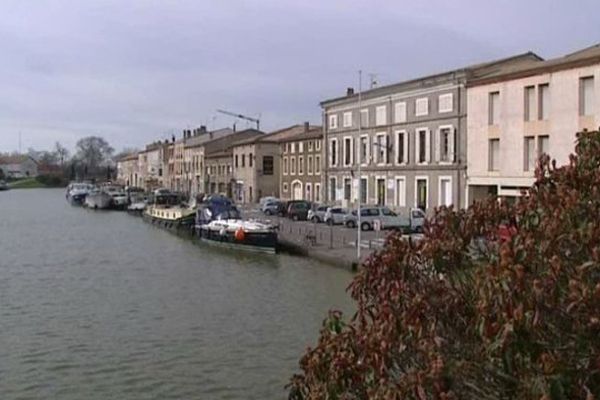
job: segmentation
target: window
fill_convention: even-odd
[[[417,163],[422,164],[429,162],[430,156],[430,135],[428,129],[417,129],[416,134],[416,155]]]
[[[295,153],[296,145],[295,147],[295,142],[291,142],[293,143],[290,143],[290,151],[291,153]]]
[[[312,155],[308,155],[307,158],[307,173],[308,175],[312,175],[313,173],[313,157]]]
[[[315,201],[316,202],[320,202],[321,200],[321,196],[320,192],[321,188],[321,184],[319,183],[315,183],[314,195]]]
[[[438,112],[440,113],[451,112],[453,111],[453,94],[451,93],[446,93],[448,94],[443,94],[438,97]]]
[[[448,207],[453,204],[452,193],[452,181],[451,177],[440,177],[439,184],[439,195],[438,204],[441,206],[446,206]]]
[[[289,183],[285,182],[283,184],[283,192],[288,192],[288,184]]]
[[[344,199],[348,201],[352,200],[351,199],[351,195],[352,179],[350,178],[344,178]]]
[[[394,122],[397,123],[401,123],[406,122],[406,102],[399,102],[395,104],[394,117]]]
[[[376,155],[376,163],[379,164],[383,164],[387,163],[386,157],[387,153],[386,135],[384,134],[377,134],[376,137],[376,141],[374,144],[374,151]]]
[[[535,156],[535,142],[534,137],[524,137],[524,171],[533,171],[535,168],[536,157]]]
[[[308,150],[309,152],[313,151],[313,141],[311,140],[309,141],[308,142]]]
[[[440,162],[454,162],[454,127],[440,127],[439,131],[438,140],[438,146],[436,150],[438,152],[437,157]]]
[[[296,173],[296,160],[295,156],[291,156],[293,157],[290,157],[290,175],[295,175]]]
[[[376,107],[376,119],[375,123],[377,126],[386,125],[387,122],[386,107],[387,106],[384,105]]]
[[[282,147],[283,147],[283,153],[287,153],[288,151],[288,143],[284,143]]]
[[[367,202],[368,188],[368,179],[365,177],[361,177],[360,182],[360,200],[362,204],[366,204]]]
[[[288,173],[288,157],[284,157],[283,160],[283,175],[287,175]]]
[[[315,149],[316,151],[320,151],[321,147],[321,140],[316,140],[315,143]]]
[[[338,158],[337,156],[338,152],[337,145],[337,139],[331,139],[330,142],[329,164],[333,167],[337,166],[338,162]]]
[[[405,207],[406,205],[406,181],[404,177],[397,177],[396,180],[396,191],[395,195],[396,199],[395,205],[399,207]]]
[[[499,92],[490,92],[489,95],[489,107],[488,111],[489,115],[488,119],[489,121],[489,125],[497,125],[499,121],[500,105],[499,100],[500,100],[499,96],[500,96]]]
[[[397,131],[396,134],[396,164],[408,164],[408,133],[405,131]]]
[[[239,167],[238,160],[238,156],[236,153],[235,158],[235,168],[238,168]]]
[[[263,156],[263,175],[273,175],[274,171],[274,160],[273,156]]]
[[[330,115],[329,118],[329,128],[332,129],[336,129],[338,126],[338,119],[337,115]]]
[[[538,136],[538,156],[540,156],[543,154],[549,154],[549,136],[545,135],[543,136]]]
[[[359,150],[359,162],[362,164],[368,164],[369,162],[369,136],[367,135],[361,135],[360,139]]]
[[[524,88],[524,121],[532,121],[533,119],[535,107],[535,86],[529,86]]]
[[[538,86],[538,91],[539,95],[538,97],[539,101],[538,106],[538,120],[547,120],[548,118],[550,106],[550,101],[549,84],[543,84]]]
[[[345,137],[344,140],[344,166],[351,166],[353,162],[353,141],[351,137]]]
[[[330,183],[329,190],[330,191],[329,196],[329,200],[332,202],[336,201],[336,179],[335,177],[331,177],[330,179]]]
[[[416,99],[415,106],[415,116],[423,116],[428,115],[429,109],[429,105],[428,98],[418,98],[420,99]]]
[[[499,171],[500,145],[500,139],[489,139],[489,165],[488,167],[490,171]]]
[[[311,183],[306,183],[305,190],[306,194],[305,196],[305,200],[312,201],[312,187]]]
[[[321,170],[321,162],[320,155],[315,155],[315,175],[319,175]]]
[[[245,154],[242,154],[241,161],[241,166],[244,167],[245,167],[245,158],[246,160]]]
[[[249,155],[249,167],[252,167],[253,165],[253,156],[251,152]]]
[[[368,109],[364,109],[360,110],[360,121],[361,127],[365,128],[369,126],[369,114]]]
[[[352,126],[352,112],[344,112],[343,115],[343,127],[345,127],[347,128]]]
[[[298,159],[298,175],[302,175],[304,172],[304,158],[303,156],[299,156]]]
[[[585,77],[580,79],[580,115],[584,116],[588,116],[593,115],[595,106],[595,98],[594,81],[594,77]]]
[[[304,152],[304,142],[300,141],[302,142],[298,142],[298,150],[300,153]]]

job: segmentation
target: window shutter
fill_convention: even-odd
[[[442,140],[441,141],[442,130],[438,128],[438,129],[434,138],[434,146],[435,162],[439,162],[440,161],[440,157]]]
[[[403,156],[404,162],[405,164],[409,164],[409,134],[407,130],[404,134],[404,158]]]
[[[431,144],[432,130],[428,130],[428,134],[426,136],[426,150],[425,157],[427,162],[431,162]]]
[[[451,136],[449,139],[449,158],[450,162],[455,162],[455,154],[456,134],[456,129],[454,128],[455,129],[451,129]]]

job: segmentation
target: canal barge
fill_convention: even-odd
[[[222,247],[239,250],[269,253],[277,253],[277,233],[273,226],[256,221],[243,220],[240,213],[230,200],[222,196],[213,196],[197,210],[195,229],[197,238],[203,242]]]
[[[164,189],[160,189],[154,192],[154,200],[153,204],[147,205],[142,214],[144,220],[154,225],[179,233],[193,233],[196,211],[195,206],[188,206],[181,201],[181,197],[177,194]]]

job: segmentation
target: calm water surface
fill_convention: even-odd
[[[315,343],[322,319],[330,308],[353,309],[345,289],[353,276],[348,272],[319,264],[311,260],[286,256],[258,256],[229,253],[195,244],[148,225],[140,219],[118,212],[95,212],[69,206],[64,200],[64,190],[14,190],[0,193],[0,399],[282,399],[287,396],[283,388],[291,374],[297,371],[298,360],[306,347]]]

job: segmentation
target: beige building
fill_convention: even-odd
[[[146,148],[138,153],[138,177],[136,186],[140,187],[148,191],[163,187],[164,183],[163,168],[161,156],[163,148],[164,147],[168,146],[168,144],[158,141],[146,146]]]
[[[597,45],[562,57],[545,61],[534,61],[514,67],[499,68],[497,72],[484,78],[470,82],[467,92],[468,111],[467,122],[468,135],[467,148],[468,157],[467,170],[467,196],[469,203],[488,195],[519,196],[520,190],[533,184],[536,161],[541,153],[546,153],[560,165],[568,162],[569,154],[574,152],[575,133],[584,129],[596,129],[600,123],[600,47]]]
[[[138,186],[140,178],[139,174],[138,153],[134,153],[124,156],[117,161],[117,182],[123,185],[128,186]]]
[[[293,136],[288,137],[281,140],[280,145],[282,156],[282,164],[280,170],[280,198],[284,200],[305,200],[317,202],[323,201],[322,183],[321,179],[323,139],[322,127],[313,127],[311,130],[306,122],[304,131]]]
[[[0,169],[5,177],[14,178],[34,177],[38,175],[38,162],[28,155],[12,155],[10,156],[0,156]]]
[[[232,149],[210,153],[205,158],[206,162],[207,190],[203,193],[212,194],[221,194],[231,198],[233,195],[233,172]]]
[[[299,124],[264,135],[236,143],[233,148],[233,171],[235,182],[233,190],[234,200],[243,203],[253,203],[258,202],[260,198],[267,196],[280,197],[281,155],[281,140],[291,137],[304,132],[305,128],[304,124]],[[317,127],[308,126],[312,129]]]

